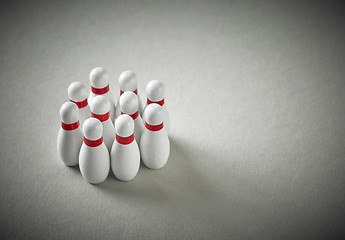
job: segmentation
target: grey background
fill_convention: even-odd
[[[45,238],[192,239],[196,238],[221,239],[324,239],[344,237],[345,109],[345,69],[344,6],[336,2],[265,1],[95,1],[15,2],[1,3],[0,21],[1,39],[0,51],[1,67],[0,97],[1,115],[0,217],[1,237],[47,239]],[[88,84],[89,71],[96,66],[104,66],[109,70],[112,80],[110,86],[117,99],[119,92],[117,80],[120,73],[130,68],[139,76],[139,93],[145,101],[145,84],[154,78],[163,81],[166,87],[166,101],[172,122],[171,153],[168,163],[162,170],[153,171],[142,166],[137,176],[132,182],[124,183],[116,180],[111,173],[105,183],[97,186],[88,184],[82,177],[78,168],[65,167],[57,156],[56,139],[59,128],[59,108],[67,99],[67,87],[73,80]]]

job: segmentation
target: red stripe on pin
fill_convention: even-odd
[[[139,114],[137,110],[135,113],[130,115],[128,114],[131,118],[132,116],[133,121],[134,120],[138,117]],[[121,115],[124,114],[121,110]]]
[[[109,119],[110,113],[111,112],[108,112],[104,114],[96,114],[92,112],[91,111],[91,116],[98,119],[102,122],[103,122]]]
[[[103,140],[103,137],[99,138],[101,139],[95,140],[90,140],[84,137],[84,142],[87,146],[92,147],[97,147],[102,144]]]
[[[105,86],[107,87],[101,88],[95,88],[91,86],[91,90],[94,94],[101,95],[107,93],[109,90],[109,85]]]
[[[165,105],[164,104],[164,99],[163,99],[160,101],[152,101],[148,99],[147,98],[147,103],[148,105],[152,103],[155,103],[160,105],[161,106]]]
[[[76,122],[71,124],[66,124],[62,122],[61,121],[61,126],[64,130],[71,131],[77,129],[79,126],[79,121]]]
[[[84,100],[80,102],[76,102],[72,100],[69,100],[74,103],[78,106],[79,109],[86,107],[88,104],[87,99]]]
[[[124,92],[125,91],[120,90],[120,94],[121,96]],[[137,93],[137,89],[133,91],[136,95]]]
[[[151,125],[146,122],[145,121],[145,126],[148,130],[153,131],[158,131],[162,129],[163,127],[163,121],[161,124],[155,125]]]
[[[116,134],[116,141],[121,144],[126,145],[127,145],[133,142],[134,140],[134,134],[131,135],[127,137],[123,137],[119,136]]]

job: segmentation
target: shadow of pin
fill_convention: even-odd
[[[194,146],[187,141],[180,140],[172,137],[170,138],[171,146],[171,155],[169,161],[169,163],[175,175],[171,182],[175,184],[175,188],[180,192],[183,190],[185,194],[195,197],[197,196],[199,197],[198,201],[205,199],[210,195],[216,194],[212,180],[212,174],[202,167],[202,162],[212,160],[212,156],[209,156],[207,152]]]
[[[196,203],[204,205],[208,204],[210,200],[219,195],[213,187],[209,177],[205,172],[200,170],[200,158],[212,159],[204,150],[198,149],[184,141],[170,136],[170,154],[168,162],[162,169],[156,170],[148,169],[142,162],[137,176],[132,180],[128,182],[122,182],[115,177],[111,170],[107,179],[103,184],[96,185],[98,189],[104,192],[110,196],[119,199],[125,199],[128,201],[139,202],[143,204],[150,204],[169,205],[169,207],[177,207],[181,204],[190,205],[192,208]]]
[[[75,173],[77,173],[81,175],[80,168],[79,170],[79,165],[75,166],[69,166],[68,169],[71,169],[69,170]]]

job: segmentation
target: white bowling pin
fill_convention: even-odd
[[[107,70],[101,67],[95,67],[90,73],[90,77],[89,75],[91,87],[91,91],[89,95],[88,101],[90,102],[94,97],[98,95],[102,95],[108,98],[110,102],[110,118],[113,123],[115,119],[115,104],[113,95],[109,87],[109,76]]]
[[[127,91],[131,91],[135,93],[138,97],[138,108],[140,116],[142,116],[143,112],[143,104],[137,91],[137,78],[135,73],[131,71],[125,71],[119,76],[120,96],[117,102],[116,115],[117,118],[121,113],[120,102],[120,98],[123,93]]]
[[[119,101],[121,109],[121,113],[127,114],[133,118],[134,122],[134,136],[137,143],[139,144],[140,142],[141,135],[144,129],[145,128],[142,120],[141,117],[138,112],[138,99],[137,95],[130,91],[126,91],[120,96],[120,100]]]
[[[146,121],[145,124],[145,128],[142,134],[140,142],[140,149],[141,157],[144,163],[148,168],[155,169],[159,169],[163,167],[166,163],[169,157],[170,151],[170,144],[169,140],[168,135],[165,130],[162,113],[163,113],[162,108],[160,105],[153,103],[147,106],[145,110],[145,117]]]
[[[144,122],[145,120],[145,110],[146,106],[152,103],[156,103],[162,106],[162,114],[164,125],[164,127],[166,130],[168,134],[170,130],[170,119],[169,115],[164,98],[165,94],[165,89],[163,83],[157,80],[151,80],[146,86],[147,97],[147,101],[142,118]]]
[[[83,125],[84,141],[81,147],[79,157],[79,164],[81,173],[84,178],[90,183],[94,184],[98,184],[104,182],[107,177],[109,173],[110,167],[110,160],[109,153],[103,141],[102,133],[103,129],[102,123],[96,118],[90,118],[85,121]]]
[[[112,146],[111,153],[111,168],[114,174],[119,180],[126,181],[132,180],[137,174],[140,166],[140,154],[137,142],[134,139],[134,132],[133,134],[134,126],[134,122],[130,116],[126,114],[123,114],[118,117],[115,122],[116,138]]]
[[[83,136],[80,126],[79,128],[78,113],[78,109],[77,105],[71,102],[65,102],[60,109],[61,123],[61,127],[58,134],[57,141],[57,147],[58,153],[61,159],[65,165],[70,166],[74,166],[78,165],[78,159],[79,153],[83,140]]]
[[[89,107],[87,99],[88,95],[87,89],[86,88],[82,83],[78,82],[74,82],[69,85],[68,90],[68,94],[70,101],[74,103],[78,106],[79,110],[79,118],[80,124],[84,124],[83,123],[86,119],[91,117],[90,107]]]
[[[100,95],[93,98],[90,102],[91,113],[92,117],[96,118],[102,122],[103,128],[103,136],[104,142],[109,152],[110,152],[113,143],[115,139],[115,129],[113,124],[109,117],[110,104],[108,98],[105,97]]]

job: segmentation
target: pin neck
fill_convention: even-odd
[[[84,142],[87,146],[92,147],[97,147],[103,143],[103,137],[100,138],[96,140],[90,140],[84,137]]]
[[[133,142],[134,140],[134,132],[133,134],[127,137],[122,137],[116,134],[116,141],[121,144],[126,145],[127,145]]]
[[[138,116],[139,114],[137,110],[136,112],[132,114],[128,114],[134,121]],[[123,113],[121,110],[121,115],[124,114],[126,113]]]
[[[104,114],[96,114],[92,112],[91,111],[91,116],[95,118],[96,118],[102,122],[103,122],[109,119],[110,113],[111,112],[108,112]]]
[[[66,124],[62,122],[61,123],[62,130],[63,129],[67,131],[71,131],[77,129],[79,126],[79,119],[77,122],[70,124]]]
[[[109,83],[106,87],[102,88],[96,88],[92,86],[91,85],[91,90],[94,94],[101,95],[107,93],[109,90]]]
[[[78,107],[80,109],[86,107],[88,104],[87,99],[84,100],[79,102],[74,101],[70,99],[70,103],[71,102],[75,103]]]
[[[120,96],[125,92],[121,90],[120,90]],[[137,89],[136,89],[132,92],[135,93],[137,96]]]
[[[162,129],[163,127],[163,121],[161,124],[155,125],[151,125],[146,122],[145,121],[145,126],[148,130],[153,131],[158,131]]]
[[[147,98],[147,105],[152,104],[150,103],[155,103],[160,105],[161,106],[165,105],[164,104],[164,97],[162,100],[158,101],[151,101],[151,100]]]

